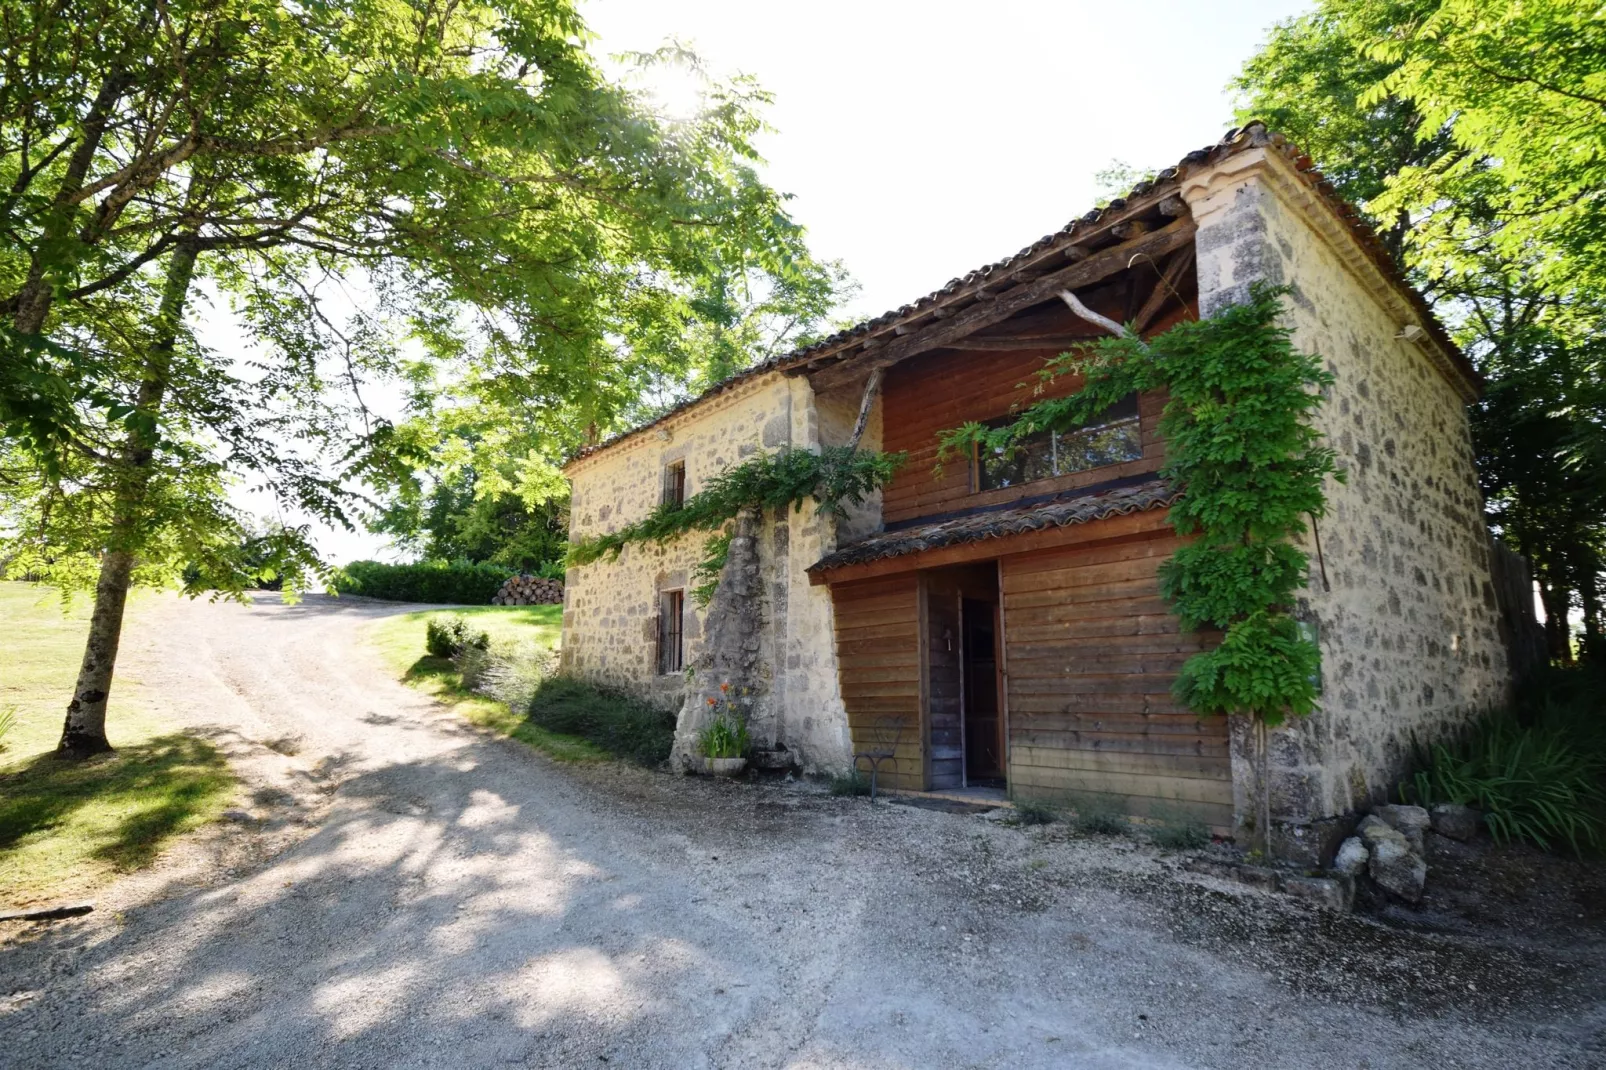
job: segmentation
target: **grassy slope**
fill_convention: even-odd
[[[51,757],[83,647],[89,605],[81,598],[64,614],[57,594],[17,582],[0,582],[0,707],[13,707],[17,718],[0,751],[0,906],[24,906],[88,893],[117,874],[149,864],[173,837],[215,819],[227,804],[234,782],[220,753],[207,742],[177,732],[159,716],[135,679],[120,673],[112,699],[109,730],[118,753],[81,763],[60,762]]]
[[[474,627],[486,631],[494,641],[532,640],[549,647],[556,646],[561,634],[561,605],[516,607],[476,606],[417,612],[386,618],[370,626],[370,637],[386,662],[403,681],[454,708],[459,714],[474,723],[515,738],[559,761],[605,760],[610,756],[598,747],[575,737],[553,733],[528,722],[524,715],[493,700],[462,689],[451,661],[425,654],[425,624],[431,616],[458,613],[468,618]]]

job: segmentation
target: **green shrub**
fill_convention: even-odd
[[[870,777],[862,770],[854,768],[843,772],[831,775],[829,779],[829,789],[831,794],[837,796],[859,796],[868,795],[870,791]]]
[[[656,764],[668,758],[673,742],[675,714],[656,709],[626,694],[588,684],[568,677],[552,676],[542,681],[529,702],[528,715],[531,722],[550,731],[584,738],[615,755],[648,765]]]
[[[329,587],[334,592],[396,601],[472,605],[486,605],[514,572],[499,565],[433,562],[399,565],[359,560],[334,571]]]
[[[1074,828],[1085,834],[1104,835],[1118,835],[1131,831],[1131,822],[1114,802],[1102,796],[1090,795],[1073,799],[1074,813],[1071,823]]]
[[[463,688],[492,698],[515,710],[525,710],[542,683],[551,675],[556,663],[556,655],[551,649],[537,642],[525,641],[496,641],[487,646],[467,646],[453,658]]]
[[[1151,842],[1156,846],[1166,850],[1196,850],[1207,846],[1211,840],[1208,830],[1201,824],[1190,822],[1166,822],[1149,828],[1148,833]]]
[[[1015,804],[1015,813],[1018,823],[1022,825],[1046,825],[1056,822],[1059,816],[1057,810],[1040,800],[1016,799]]]
[[[488,650],[490,639],[486,632],[473,629],[464,617],[457,615],[431,617],[426,623],[426,650],[429,655],[441,658],[455,658],[468,649]]]
[[[1494,713],[1480,720],[1462,738],[1416,753],[1417,772],[1400,790],[1406,800],[1425,806],[1446,803],[1474,806],[1482,811],[1485,825],[1497,843],[1520,839],[1547,850],[1564,841],[1575,854],[1606,845],[1606,756],[1600,748],[1598,728],[1590,717],[1580,724],[1576,708],[1564,704],[1544,711],[1536,722],[1524,724],[1513,712]]]
[[[698,736],[698,749],[704,756],[713,759],[739,758],[745,755],[749,746],[749,737],[746,724],[737,715],[722,712],[701,730]]]

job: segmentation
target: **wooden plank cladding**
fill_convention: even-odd
[[[983,493],[973,492],[971,465],[962,461],[947,464],[937,476],[937,435],[971,420],[987,420],[1008,415],[1013,407],[1028,405],[1035,399],[1036,373],[1060,349],[1044,348],[1034,351],[936,353],[889,369],[883,387],[883,450],[908,452],[908,460],[883,492],[883,519],[890,524],[961,509],[998,504],[1057,491],[1072,489],[1157,470],[1163,460],[1163,445],[1155,431],[1165,398],[1160,392],[1140,397],[1140,424],[1144,456],[1138,460]],[[1063,396],[1080,388],[1080,379],[1065,378],[1051,385],[1043,396]]]
[[[1149,537],[1087,546],[1072,546],[1006,557],[1001,560],[1010,750],[1009,780],[1012,791],[1023,797],[1103,796],[1129,814],[1192,819],[1223,829],[1232,825],[1232,791],[1226,719],[1196,716],[1172,698],[1171,688],[1183,661],[1215,640],[1211,635],[1183,633],[1159,594],[1157,569],[1181,543],[1156,513]]]
[[[837,585],[832,588],[840,686],[855,752],[895,748],[896,762],[881,763],[881,783],[888,787],[918,790],[925,788],[925,758],[922,746],[921,697],[921,670],[918,573],[911,572],[861,583]]]

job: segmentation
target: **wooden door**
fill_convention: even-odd
[[[939,573],[925,574],[923,586],[923,608],[925,667],[925,716],[928,789],[933,791],[963,787],[963,682],[961,596],[953,581]]]

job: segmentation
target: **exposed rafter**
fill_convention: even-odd
[[[849,359],[814,374],[813,381],[819,390],[844,385],[875,369],[883,369],[914,355],[949,345],[1042,302],[1053,300],[1060,290],[1073,290],[1091,285],[1128,268],[1136,257],[1162,257],[1191,242],[1195,228],[1191,218],[1180,218],[1165,227],[1091,254],[1085,259],[998,294],[990,300],[971,305],[947,319],[890,342],[860,359]]]
[[[1172,299],[1183,300],[1180,296],[1181,287],[1187,275],[1194,267],[1195,253],[1192,247],[1185,247],[1173,253],[1160,275],[1152,292],[1133,319],[1132,328],[1140,334],[1149,326]]]

